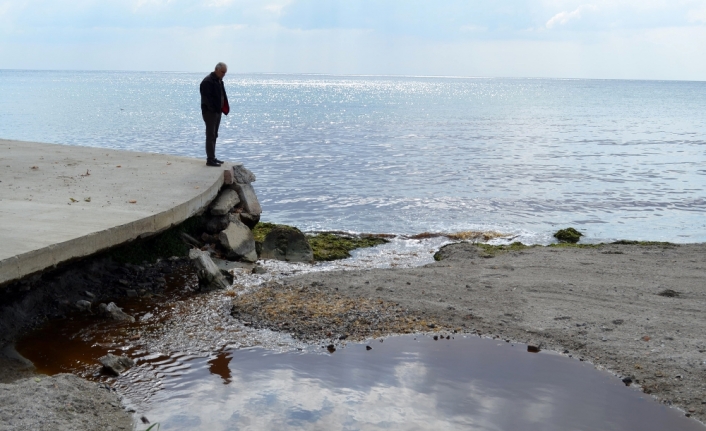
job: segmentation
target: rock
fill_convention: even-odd
[[[225,169],[227,170],[224,170],[224,184],[229,185],[233,183],[233,171],[229,169]]]
[[[221,273],[225,278],[229,285],[231,285],[234,283],[235,279],[234,275],[230,272],[221,268],[219,268],[219,269]]]
[[[95,295],[93,293],[89,291],[85,291],[84,294],[86,296],[90,298],[95,298]]]
[[[527,347],[527,351],[531,353],[539,353],[541,350],[538,346],[534,345],[528,345]]]
[[[267,273],[267,271],[264,267],[257,265],[252,269],[252,273],[255,274],[263,274]]]
[[[183,241],[188,245],[189,245],[199,248],[197,247],[202,247],[203,245],[201,242],[194,238],[190,235],[184,232],[180,232],[179,234]]]
[[[197,275],[199,282],[199,286],[203,289],[211,290],[216,289],[223,289],[228,288],[230,284],[221,271],[211,259],[209,253],[196,249],[189,250],[189,257],[197,269]]]
[[[138,295],[137,291],[135,290],[127,290],[126,293],[128,297],[133,298],[137,297]]]
[[[231,220],[231,222],[227,228],[219,234],[219,241],[221,245],[227,252],[229,258],[253,262],[257,261],[257,256],[255,248],[255,241],[251,230],[245,225],[239,221],[235,220]]]
[[[260,215],[262,212],[262,210],[257,197],[255,193],[254,189],[251,184],[242,184],[236,183],[231,186],[237,193],[239,197],[242,204],[243,212],[248,213],[254,215]]]
[[[229,188],[222,191],[216,199],[211,207],[210,214],[216,216],[222,216],[228,214],[232,208],[236,206],[240,202],[239,193]]]
[[[268,233],[262,245],[261,258],[266,259],[271,259],[294,262],[313,262],[313,251],[305,235],[299,229],[288,227],[276,227]]]
[[[559,242],[564,243],[575,243],[579,242],[580,238],[583,234],[575,229],[571,227],[559,230],[553,235]]]
[[[221,216],[217,216],[211,217],[207,220],[205,224],[205,231],[211,234],[216,234],[222,231],[227,228],[229,223],[230,223],[229,216],[225,215]]]
[[[233,173],[233,182],[240,184],[249,184],[256,181],[256,177],[251,171],[244,167],[243,163],[238,163],[233,165],[232,171]]]
[[[205,232],[203,232],[201,238],[200,238],[204,243],[209,244],[214,244],[218,243],[218,236],[216,235],[212,235]]]
[[[80,300],[76,302],[76,306],[80,311],[85,312],[90,312],[91,310],[91,303],[88,301],[84,300]]]
[[[258,214],[252,214],[243,212],[238,215],[240,221],[251,229],[252,229],[256,226],[260,219],[260,215]]]
[[[108,305],[100,304],[99,307],[102,313],[107,316],[114,320],[121,321],[135,322],[135,318],[122,311],[115,303],[111,302]]]
[[[633,379],[630,377],[625,377],[621,379],[623,383],[627,386],[629,386],[633,383]]]
[[[107,354],[107,355],[100,358],[99,359],[105,370],[111,373],[111,374],[118,375],[135,365],[134,361],[126,356],[116,356],[110,353]]]

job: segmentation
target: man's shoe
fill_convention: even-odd
[[[215,162],[221,164],[225,163],[224,162],[218,159],[214,159]]]
[[[206,164],[207,166],[216,167],[220,167],[221,165],[215,161],[211,160],[208,160]]]

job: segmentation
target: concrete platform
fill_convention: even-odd
[[[223,172],[229,165],[219,168],[207,167],[204,160],[156,154],[128,152],[97,148],[14,141],[0,139],[0,285],[75,258],[82,257],[140,237],[149,235],[181,222],[198,212],[216,196],[223,182]]]

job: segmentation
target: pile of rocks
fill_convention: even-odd
[[[255,263],[259,258],[281,260],[295,262],[313,262],[314,258],[312,249],[305,235],[298,229],[282,225],[277,225],[269,231],[262,242],[257,242],[252,231],[258,223],[262,211],[252,184],[255,180],[255,175],[241,164],[235,164],[232,170],[226,170],[222,190],[203,215],[205,231],[200,238],[206,246],[187,235],[184,239],[201,250],[216,254],[229,260]],[[196,262],[199,271],[208,271],[209,265],[201,254],[191,254],[190,258]],[[214,280],[209,280],[207,284],[213,284]]]
[[[256,180],[255,175],[241,164],[235,164],[231,170],[226,170],[224,174],[224,185],[216,199],[212,203],[204,215],[206,232],[200,237],[202,241],[221,250],[227,259],[249,262],[257,261],[257,254],[255,240],[251,230],[259,221],[262,210],[251,182]]]

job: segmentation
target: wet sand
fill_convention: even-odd
[[[287,279],[289,285],[316,286],[316,291],[355,298],[366,298],[398,304],[403,308],[446,327],[534,345],[542,349],[554,350],[609,370],[663,402],[683,409],[685,414],[706,421],[706,245],[606,245],[590,248],[535,247],[489,255],[485,250],[469,242],[445,246],[438,255],[441,260],[420,268],[311,273]]]

